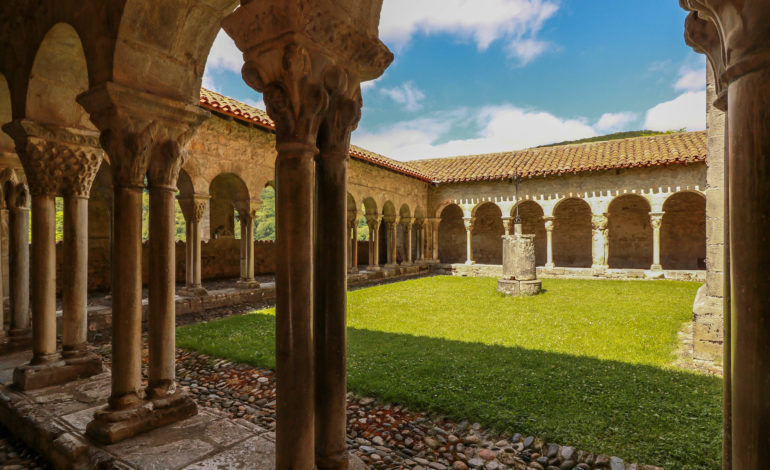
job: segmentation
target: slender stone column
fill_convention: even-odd
[[[438,253],[439,253],[438,239],[439,233],[439,227],[441,222],[441,218],[433,218],[429,219],[431,224],[430,227],[431,235],[430,240],[432,255],[432,262],[440,262]]]
[[[86,344],[87,246],[87,197],[104,153],[99,147],[97,133],[89,130],[48,125],[21,118],[6,125],[4,129],[13,137],[29,183],[32,197],[32,244],[31,267],[32,305],[32,335],[33,357],[29,365],[23,365],[14,370],[14,383],[18,388],[31,389],[62,383],[76,378],[89,376],[101,371],[101,362],[95,357],[73,360],[84,356]],[[65,195],[65,262],[63,268],[63,340],[68,361],[62,361],[56,342],[56,270],[55,195]]]
[[[504,230],[504,235],[509,237],[510,233],[510,225],[512,222],[513,217],[507,216],[503,216],[502,219]]]
[[[9,265],[10,277],[9,281],[11,314],[9,334],[11,341],[27,339],[30,333],[29,298],[29,205],[29,191],[24,183],[6,183],[6,203],[9,208]]]
[[[381,216],[371,215],[367,215],[366,218],[369,229],[369,263],[368,270],[375,270],[379,269],[379,229],[382,218]]]
[[[191,197],[182,197],[178,198],[182,212],[185,218],[187,235],[186,248],[186,283],[185,287],[179,291],[179,295],[194,296],[203,296],[208,295],[207,290],[202,286],[201,269],[201,230],[200,223],[203,218],[209,197],[192,195]]]
[[[547,258],[545,268],[548,269],[554,269],[555,265],[553,260],[552,239],[552,234],[554,226],[555,217],[544,217],[544,224],[546,232],[547,248]]]
[[[402,224],[405,241],[406,257],[405,255],[404,259],[401,264],[404,265],[412,265],[412,231],[413,225],[411,221],[413,219],[406,218],[402,219],[402,220]]]
[[[692,12],[686,22],[685,39],[693,48],[708,55],[713,70],[720,72],[717,83],[728,91],[726,101],[718,99],[727,109],[727,142],[729,206],[729,252],[731,316],[730,393],[725,401],[732,407],[731,468],[756,470],[770,467],[770,377],[770,308],[768,304],[770,251],[767,241],[770,225],[767,175],[770,167],[770,71],[770,9],[766,1],[682,0],[681,5]]]
[[[608,269],[607,260],[608,262],[607,243],[607,233],[608,219],[607,214],[592,214],[592,226],[593,232],[592,241],[592,269],[596,272],[602,272]]]
[[[397,261],[398,253],[398,248],[397,227],[400,220],[397,215],[393,220],[393,222],[389,222],[388,228],[389,230],[389,265],[392,267],[396,267],[398,263]]]
[[[655,271],[663,270],[660,261],[660,230],[664,212],[649,212],[650,220],[653,231],[653,263],[650,268],[650,270]]]
[[[63,311],[62,340],[63,357],[78,357],[85,354],[87,345],[87,314],[88,232],[88,201],[87,196],[70,194],[64,197],[64,253],[62,269],[63,279],[62,297]]]
[[[351,257],[351,268],[353,272],[358,272],[358,220],[355,220],[353,225],[352,232]]]
[[[238,210],[239,216],[241,223],[241,256],[242,260],[241,267],[241,278],[238,282],[238,288],[258,288],[259,284],[254,277],[254,222],[256,216],[258,205],[256,202],[248,201],[243,202],[236,202],[236,210]]]
[[[110,81],[79,95],[78,100],[91,115],[91,119],[101,131],[101,141],[110,158],[113,174],[113,227],[112,294],[113,300],[112,381],[108,407],[97,412],[87,427],[89,437],[104,443],[116,442],[138,433],[179,420],[197,413],[197,406],[185,393],[176,389],[174,378],[175,259],[174,252],[174,197],[179,170],[186,157],[185,147],[197,125],[209,115],[195,104],[187,104],[127,88]],[[142,194],[146,175],[150,185],[150,219],[149,340],[150,368],[148,404],[141,389],[142,314],[141,239]]]
[[[466,260],[465,264],[468,265],[475,264],[475,261],[473,260],[472,245],[472,232],[475,220],[474,218],[470,217],[464,217],[463,220],[466,232]]]

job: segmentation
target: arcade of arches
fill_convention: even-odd
[[[142,0],[30,2],[11,0],[0,6],[0,51],[0,86],[0,123],[2,296],[8,299],[8,341],[31,344],[32,359],[14,369],[14,384],[24,391],[100,373],[102,362],[87,351],[87,290],[112,288],[112,358],[109,399],[87,424],[89,438],[109,444],[196,413],[196,403],[175,385],[174,346],[176,279],[185,281],[180,296],[207,296],[202,280],[235,276],[243,289],[260,289],[255,273],[276,272],[277,399],[276,466],[281,469],[342,469],[349,465],[345,444],[345,281],[348,271],[395,271],[409,265],[493,265],[501,263],[501,238],[519,217],[524,232],[536,234],[536,260],[545,274],[602,276],[639,271],[658,278],[686,270],[706,277],[703,305],[696,307],[696,344],[701,334],[704,358],[719,356],[722,346],[721,298],[727,299],[723,202],[725,141],[735,157],[729,179],[745,183],[733,188],[729,208],[747,216],[731,232],[733,282],[746,287],[733,296],[733,356],[725,355],[727,384],[733,384],[733,452],[734,468],[757,469],[769,466],[767,409],[768,377],[768,330],[757,319],[766,312],[768,232],[766,186],[768,138],[768,9],[762,1],[681,1],[692,13],[687,22],[686,40],[709,57],[708,131],[402,163],[348,144],[361,114],[360,82],[379,77],[394,58],[377,36],[381,1],[254,2],[226,0],[184,0],[162,8]],[[200,87],[206,56],[221,25],[244,53],[243,80],[264,95],[269,114]],[[276,243],[253,241],[261,192],[269,183],[276,187]],[[142,383],[142,287],[148,286],[149,381]],[[177,202],[186,222],[185,243],[175,243],[174,214]],[[142,202],[146,190],[149,204],[148,243],[142,244]],[[63,241],[56,245],[56,197],[63,203]],[[369,240],[359,244],[358,228],[364,219]],[[61,292],[62,320],[57,331],[57,292]]]

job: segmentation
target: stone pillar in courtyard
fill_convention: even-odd
[[[11,172],[4,185],[5,202],[9,212],[9,247],[10,327],[8,332],[9,340],[13,342],[23,342],[30,338],[29,289],[29,190],[25,183],[19,182]]]
[[[608,255],[607,251],[608,243],[608,238],[607,234],[608,228],[608,217],[606,213],[601,214],[593,214],[591,219],[592,223],[592,269],[595,274],[600,274],[604,272],[608,269]]]
[[[472,242],[472,233],[474,226],[475,218],[471,217],[464,217],[463,221],[466,233],[466,258],[465,265],[471,265],[476,263],[473,259]]]
[[[254,250],[254,226],[258,205],[257,203],[250,201],[236,201],[235,207],[239,215],[241,232],[240,236],[241,244],[241,277],[237,283],[237,288],[248,289],[258,288],[260,285],[255,279]]]
[[[186,222],[186,245],[185,270],[186,274],[185,287],[179,291],[179,295],[192,296],[203,296],[208,295],[207,290],[202,286],[201,265],[201,224],[209,198],[208,196],[194,195],[184,198],[182,197],[178,198],[179,204]]]
[[[429,241],[430,245],[430,250],[431,262],[435,263],[440,262],[439,257],[439,249],[438,242],[439,230],[439,226],[441,222],[441,218],[428,218],[429,223],[430,233]]]
[[[552,216],[548,217],[544,217],[544,227],[546,231],[546,237],[547,257],[545,267],[545,269],[554,269],[555,265],[553,260],[552,237],[554,225],[555,217]]]
[[[662,212],[650,212],[650,221],[653,231],[653,262],[650,268],[651,271],[660,271],[663,269],[660,263],[660,230],[664,213]]]
[[[281,261],[276,268],[276,360],[277,384],[276,469],[281,470],[342,470],[349,467],[345,430],[346,389],[345,352],[347,217],[347,168],[350,134],[360,118],[360,81],[378,77],[392,60],[392,55],[376,37],[381,1],[338,4],[330,1],[301,5],[295,2],[279,3],[248,1],[223,20],[223,26],[244,54],[243,78],[250,86],[263,93],[268,113],[275,122],[277,155],[275,166],[276,198],[276,252]]]
[[[401,223],[404,237],[404,245],[406,253],[403,260],[401,264],[406,266],[412,264],[412,239],[413,219],[406,217],[401,219]]]
[[[541,290],[541,281],[537,279],[534,242],[535,234],[521,234],[521,224],[517,224],[513,235],[506,235],[502,236],[503,248],[503,277],[498,280],[497,291],[512,296],[529,296],[538,294]]]
[[[370,215],[366,215],[366,219],[369,230],[369,263],[368,270],[379,270],[379,230],[382,219],[382,216]]]
[[[392,216],[386,216],[384,220],[386,224],[386,229],[387,236],[386,240],[387,252],[387,260],[386,267],[392,268],[397,265],[397,231],[398,217]]]
[[[682,0],[681,5],[692,12],[686,22],[685,39],[709,57],[713,70],[721,72],[717,78],[727,90],[727,127],[729,207],[729,258],[731,315],[730,394],[726,398],[731,407],[731,435],[725,440],[731,443],[731,469],[752,470],[770,468],[770,399],[770,326],[770,306],[767,301],[767,293],[770,289],[770,250],[766,237],[770,230],[770,202],[767,175],[770,171],[770,78],[770,7],[765,1]],[[720,47],[711,47],[718,42]]]
[[[30,362],[14,369],[14,384],[21,389],[33,389],[62,383],[95,374],[102,370],[101,360],[86,353],[87,307],[87,196],[103,156],[96,131],[56,126],[19,118],[3,127],[13,138],[28,181],[32,200],[32,249],[31,260],[32,338],[33,356]],[[65,258],[62,270],[63,277],[62,288],[63,299],[62,342],[66,353],[64,359],[57,348],[56,327],[56,251],[55,198],[58,194],[65,196]]]
[[[110,159],[113,179],[113,212],[112,309],[113,317],[111,394],[106,408],[98,411],[87,427],[87,435],[102,443],[117,442],[133,435],[194,415],[198,411],[195,402],[177,387],[174,378],[175,280],[174,231],[174,199],[179,171],[186,157],[185,147],[197,127],[208,114],[197,106],[134,90],[112,82],[107,82],[80,95],[77,99],[91,115],[91,119],[101,131],[101,142]],[[150,184],[150,238],[151,260],[149,328],[149,388],[147,397],[142,389],[142,266],[141,262],[142,236],[142,196],[146,176]]]

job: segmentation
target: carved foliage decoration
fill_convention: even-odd
[[[604,214],[593,214],[592,217],[592,229],[602,231],[606,230],[608,223],[608,217]]]

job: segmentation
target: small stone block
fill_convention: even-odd
[[[66,383],[78,379],[86,378],[103,372],[102,360],[95,356],[87,355],[82,357],[66,359],[44,364],[35,365],[27,364],[17,367],[13,374],[13,385],[21,390],[31,390]]]

